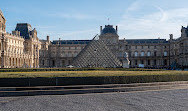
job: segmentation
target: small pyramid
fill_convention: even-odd
[[[73,63],[72,65],[76,67],[121,67],[122,65],[118,58],[115,56],[105,44],[103,40],[99,39],[99,37],[100,36],[96,35],[89,44],[88,43],[85,47],[77,56],[73,61]]]

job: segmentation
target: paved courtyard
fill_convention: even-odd
[[[152,91],[140,92],[120,93],[98,94],[73,95],[67,95],[41,96],[19,97],[1,97],[0,100],[0,111],[181,111],[187,111],[188,107],[188,89],[178,89],[174,90]]]

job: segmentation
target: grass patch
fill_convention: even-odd
[[[113,76],[146,76],[151,75],[149,76],[156,75],[188,75],[188,71],[171,71],[167,70],[157,71],[112,71],[114,70],[110,71],[98,70],[95,70],[91,71],[46,71],[28,72],[0,72],[0,78],[29,78],[44,77],[48,78],[55,77],[96,77]]]

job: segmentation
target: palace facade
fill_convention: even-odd
[[[113,27],[112,25],[106,25],[104,28],[100,27],[100,32],[99,39],[100,39],[104,40],[109,49],[114,53],[118,59],[122,62],[124,58],[125,52],[128,53],[129,58],[130,62],[130,67],[135,67],[156,68],[165,68],[174,67],[172,68],[181,67],[187,67],[188,65],[188,28],[182,26],[181,33],[181,37],[174,39],[172,34],[170,34],[169,40],[163,39],[119,39],[118,32],[118,27],[114,28]],[[40,67],[65,67],[72,64],[72,63],[74,59],[79,53],[79,52],[83,50],[85,46],[91,42],[91,40],[55,40],[51,42],[50,43],[49,36],[47,36],[47,40],[41,40],[40,61]]]
[[[0,10],[0,67],[3,68],[29,67],[34,68],[40,67],[42,68],[47,67],[45,68],[52,67],[65,67],[73,64],[74,60],[77,56],[92,40],[55,40],[51,41],[49,36],[46,37],[46,40],[39,40],[36,29],[32,29],[31,25],[26,23],[17,24],[15,30],[11,34],[6,32],[5,27],[6,20],[5,19],[2,12]],[[101,25],[100,30],[99,40],[103,40],[105,44],[110,50],[122,63],[125,58],[125,54],[127,54],[130,62],[130,67],[158,68],[167,68],[188,67],[188,27],[182,27],[181,32],[181,37],[174,39],[172,34],[170,34],[169,40],[163,39],[119,39],[118,30],[117,25],[115,28],[111,25],[107,25],[103,28]]]

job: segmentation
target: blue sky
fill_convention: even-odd
[[[0,0],[0,9],[2,10],[7,21],[6,24],[6,29],[8,33],[15,29],[17,23],[31,23],[32,27],[37,29],[38,33],[38,37],[41,39],[45,39],[46,35],[50,35],[50,39],[53,40],[60,38],[65,40],[86,39],[92,39],[95,35],[99,33],[100,26],[104,26],[106,24],[118,25],[120,39],[145,39],[150,38],[155,39],[159,37],[161,38],[168,39],[170,33],[174,34],[174,37],[177,38],[180,36],[180,30],[182,25],[187,27],[188,19],[188,6],[187,8],[188,0]],[[108,17],[110,19],[108,22]]]

